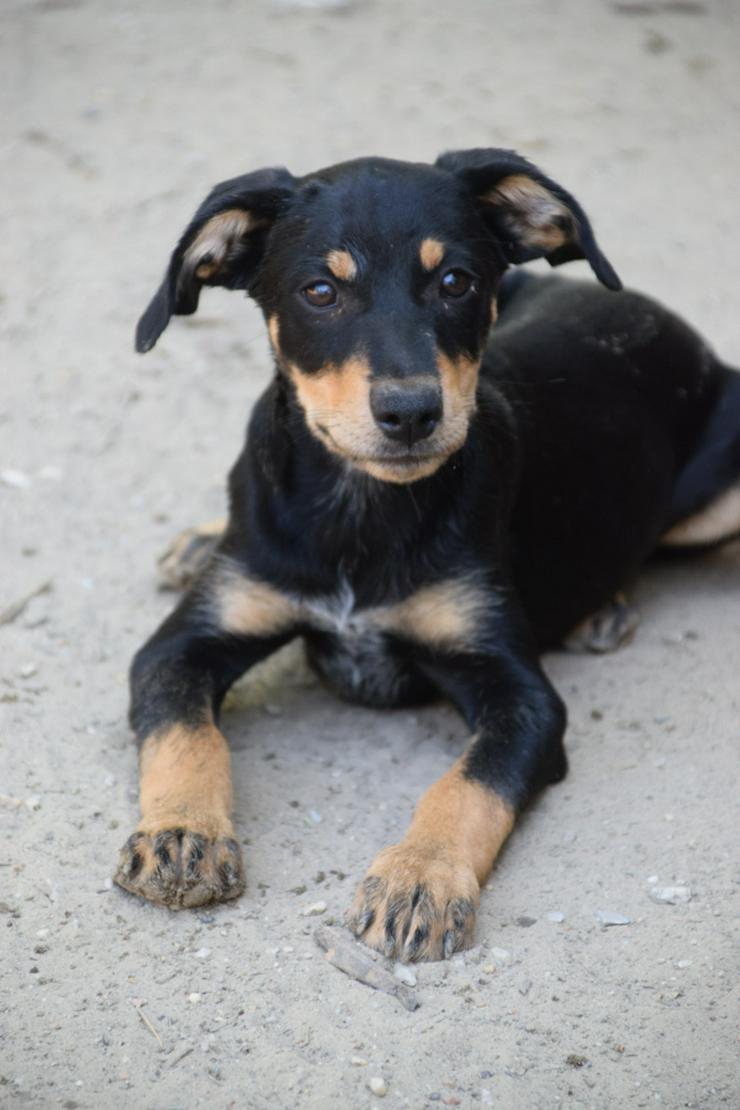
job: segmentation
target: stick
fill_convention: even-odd
[[[0,612],[0,625],[10,624],[20,615],[32,599],[45,593],[49,592],[52,586],[52,580],[47,580],[29,593],[16,601],[12,603]]]
[[[133,1000],[131,1000],[139,1016],[145,1025],[156,1039],[160,1047],[163,1048],[163,1043],[156,1029],[146,1015],[144,1014],[140,1004]]]
[[[326,953],[325,960],[349,976],[371,987],[396,997],[407,1010],[414,1011],[420,1004],[414,992],[406,986],[400,983],[381,965],[377,963],[355,942],[347,939],[339,930],[332,929],[327,926],[318,926],[313,933],[315,941]]]

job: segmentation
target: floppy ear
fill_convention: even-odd
[[[136,350],[143,353],[152,348],[174,314],[184,315],[196,312],[202,285],[218,285],[233,289],[248,289],[263,251],[267,234],[277,214],[295,192],[295,180],[284,168],[261,170],[218,184],[201,205],[175,248],[162,284],[138,323],[136,334]]]
[[[516,152],[496,149],[475,149],[442,154],[435,165],[454,173],[466,183],[478,203],[481,215],[491,229],[506,260],[513,264],[543,257],[553,266],[575,259],[586,258],[597,277],[608,289],[619,290],[622,286],[619,278],[597,245],[588,219],[577,201],[565,190]]]

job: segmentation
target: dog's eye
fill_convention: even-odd
[[[458,269],[453,269],[446,272],[442,277],[440,283],[440,293],[443,298],[459,298],[465,295],[471,288],[473,284],[473,279],[465,271]]]
[[[302,291],[302,293],[307,302],[314,307],[322,308],[331,306],[335,304],[337,299],[337,293],[335,287],[328,282],[322,280],[313,283],[305,287]]]

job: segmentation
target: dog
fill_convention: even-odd
[[[575,197],[514,151],[482,149],[443,154],[433,166],[367,157],[296,178],[284,169],[262,169],[215,186],[181,236],[161,286],[137,326],[136,349],[148,352],[173,316],[194,313],[203,285],[244,290],[264,311],[276,373],[251,414],[246,444],[230,475],[230,515],[200,573],[173,612],[134,658],[131,671],[131,723],[140,744],[141,822],[122,850],[115,882],[126,890],[176,909],[236,898],[245,887],[240,848],[234,838],[229,751],[217,721],[222,699],[234,680],[292,638],[303,637],[311,664],[337,694],[368,706],[406,706],[445,696],[460,710],[472,737],[460,759],[422,796],[406,835],[375,858],[345,919],[357,938],[402,961],[445,958],[471,943],[481,887],[525,803],[566,774],[564,703],[540,667],[539,653],[604,622],[591,619],[607,607],[615,643],[630,625],[614,598],[660,545],[694,547],[721,542],[740,533],[740,374],[724,365],[691,327],[645,296],[623,290]],[[528,274],[512,268],[538,257],[555,265],[585,257],[599,283]]]

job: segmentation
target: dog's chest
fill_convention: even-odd
[[[355,593],[347,581],[343,580],[335,594],[302,603],[311,629],[324,635],[315,639],[309,636],[309,651],[312,662],[332,687],[344,696],[370,704],[391,704],[395,698],[402,676],[398,661],[394,659],[385,634],[392,623],[393,606],[357,608]]]
[[[310,626],[318,631],[331,632],[343,642],[351,643],[368,636],[377,635],[383,623],[384,607],[358,608],[355,593],[347,579],[343,577],[339,582],[337,590],[332,594],[303,600],[302,605]]]

